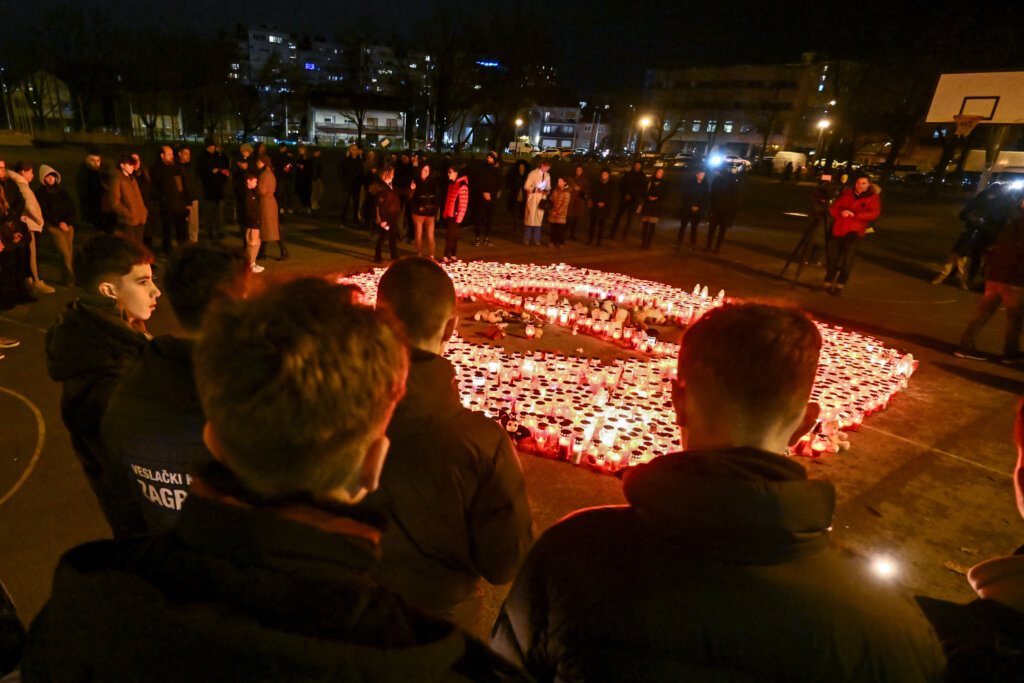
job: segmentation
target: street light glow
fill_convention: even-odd
[[[895,561],[888,557],[884,556],[880,556],[875,559],[872,564],[872,567],[876,574],[882,578],[889,578],[896,574],[897,568]]]
[[[650,118],[648,117],[644,117],[639,122],[641,127],[645,128],[649,126],[651,122]]]
[[[823,130],[830,127],[831,123],[828,119],[824,118],[817,123],[818,127]]]
[[[515,121],[516,126],[518,127],[523,125],[523,121],[521,118],[517,118]]]

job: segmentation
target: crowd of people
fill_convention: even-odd
[[[628,470],[622,478],[626,505],[577,511],[537,536],[520,462],[510,437],[500,424],[464,407],[444,347],[458,325],[454,285],[434,256],[435,222],[445,225],[445,259],[457,259],[459,231],[471,214],[476,246],[487,246],[499,197],[522,224],[524,244],[539,244],[546,219],[554,248],[576,238],[579,219],[590,214],[589,240],[628,239],[633,217],[639,216],[642,247],[650,247],[668,189],[661,168],[648,177],[637,164],[614,187],[607,168],[592,183],[582,166],[552,178],[550,162],[516,163],[503,178],[496,154],[477,169],[411,155],[371,166],[352,148],[340,168],[347,192],[343,220],[372,228],[379,261],[386,241],[393,261],[380,279],[373,309],[357,287],[308,276],[289,280],[254,278],[265,243],[275,241],[285,259],[281,212],[317,210],[323,189],[314,156],[247,148],[232,162],[209,140],[193,174],[188,151],[164,147],[153,167],[142,172],[137,156],[124,155],[112,179],[80,173],[78,212],[48,165],[34,194],[31,169],[17,163],[15,187],[0,194],[24,260],[13,284],[22,297],[43,293],[28,247],[46,226],[67,258],[65,276],[81,290],[48,331],[45,351],[49,376],[61,385],[61,417],[113,539],[89,542],[67,551],[55,573],[51,597],[26,631],[0,590],[0,667],[26,680],[666,680],[1013,680],[1022,666],[1024,572],[1018,555],[983,562],[969,576],[980,598],[969,606],[910,596],[871,575],[867,561],[831,543],[835,488],[783,454],[818,420],[818,405],[810,400],[822,339],[810,317],[790,305],[732,302],[711,310],[683,332],[672,396],[683,449]],[[685,183],[677,247],[697,248],[696,227],[708,218],[707,251],[719,250],[739,197],[734,177],[698,172]],[[880,212],[876,188],[856,177],[831,206],[829,288],[843,287],[856,243]],[[182,333],[153,338],[145,325],[166,295]],[[483,624],[483,582],[513,586],[494,624]],[[246,245],[240,254],[221,247],[228,192]],[[1024,501],[1024,408],[1017,422],[1017,496]],[[71,253],[76,215],[99,230]],[[153,280],[155,238],[169,259],[160,288]],[[1024,221],[1005,226],[995,240],[1024,240]],[[401,235],[415,242],[418,255],[397,259]],[[990,257],[989,282],[999,271],[997,251]],[[92,154],[83,167],[100,172]],[[195,244],[204,226],[210,243]]]

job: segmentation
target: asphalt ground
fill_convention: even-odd
[[[793,301],[822,321],[869,333],[914,355],[921,363],[908,385],[885,410],[871,416],[851,438],[852,450],[801,461],[812,477],[830,479],[836,484],[838,501],[833,530],[834,541],[870,557],[888,555],[898,567],[895,579],[915,593],[962,601],[973,598],[963,572],[981,559],[1010,552],[1024,539],[1024,529],[1015,507],[1011,478],[1017,454],[1011,438],[1015,407],[1024,387],[1022,369],[997,363],[1004,318],[1000,312],[978,338],[979,347],[994,354],[991,362],[955,359],[951,354],[980,294],[928,283],[961,228],[956,216],[967,196],[950,194],[928,199],[921,188],[887,188],[882,196],[883,215],[860,249],[854,273],[842,297],[831,297],[814,287],[823,280],[823,267],[806,265],[799,283],[778,276],[805,228],[807,214],[811,186],[752,177],[746,183],[741,211],[719,255],[673,249],[678,221],[662,218],[652,251],[639,251],[639,228],[635,220],[628,242],[606,242],[601,248],[571,241],[564,249],[524,246],[509,217],[500,212],[491,247],[472,247],[472,229],[462,230],[459,257],[538,264],[559,263],[624,273],[691,289],[696,282],[739,298],[772,298]],[[0,362],[0,575],[28,622],[48,597],[53,569],[62,552],[76,544],[110,535],[72,451],[59,414],[60,387],[46,375],[43,351],[44,333],[75,292],[59,286],[56,293],[0,314],[0,335],[21,340]],[[282,221],[292,259],[266,261],[267,275],[345,273],[370,268],[373,244],[361,229],[339,226],[330,178],[324,211],[312,216],[289,214]],[[577,508],[624,502],[617,478],[524,453],[521,457],[537,525],[541,530]],[[40,260],[44,280],[56,282],[59,262],[48,236],[43,236]],[[149,324],[153,334],[173,333],[178,326],[165,302]],[[578,340],[552,332],[534,344],[539,348],[576,347]],[[478,631],[482,636],[507,587],[487,591],[488,612]],[[460,309],[465,320],[483,306],[464,302]],[[471,336],[480,324],[466,322],[461,331]],[[237,247],[241,241],[233,234],[224,242]],[[672,194],[666,215],[676,215]]]

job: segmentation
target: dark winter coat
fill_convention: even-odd
[[[717,173],[712,177],[709,195],[709,204],[711,212],[730,217],[735,214],[739,198],[739,180],[734,174],[724,173]]]
[[[648,180],[643,171],[630,170],[623,174],[620,183],[620,196],[622,201],[635,204],[643,195],[643,193],[648,184]]]
[[[96,224],[102,221],[101,216],[104,196],[106,191],[104,187],[104,179],[100,170],[95,169],[83,161],[79,168],[76,180],[76,189],[80,210],[83,218],[91,224]]]
[[[226,155],[218,151],[211,152],[204,150],[197,161],[196,171],[203,188],[203,194],[202,199],[210,201],[219,201],[224,198],[225,184],[228,177],[222,172],[230,169],[229,162]]]
[[[503,178],[500,167],[496,164],[495,165],[485,164],[477,172],[474,178],[473,186],[475,195],[481,195],[484,193],[490,193],[492,202],[496,200],[498,193],[502,190]]]
[[[188,498],[174,531],[154,537],[83,544],[66,553],[56,571],[51,597],[33,624],[21,671],[26,681],[115,680],[182,681],[479,681],[520,680],[512,668],[457,628],[417,612],[367,576],[377,561],[377,527],[345,509],[292,505],[289,512],[312,523],[285,518],[261,508],[193,495]]]
[[[101,420],[118,381],[142,353],[147,343],[147,337],[122,321],[112,299],[96,295],[83,297],[67,306],[47,333],[46,342],[47,369],[51,379],[62,383],[61,416],[71,438],[72,445],[98,498],[109,523],[117,536],[145,531],[146,526],[123,471],[114,466],[100,436]]]
[[[240,198],[241,209],[238,213],[239,216],[240,226],[243,230],[260,230],[262,223],[262,214],[261,199],[257,189],[251,189],[245,187]]]
[[[830,211],[833,218],[832,235],[840,237],[849,233],[856,233],[861,237],[865,236],[867,227],[880,216],[881,207],[878,190],[875,186],[870,186],[864,194],[856,195],[852,187],[846,188],[831,206]],[[846,217],[841,215],[842,210],[849,210],[853,212],[854,216]]]
[[[111,209],[116,216],[117,224],[123,226],[137,226],[146,224],[148,216],[148,209],[138,181],[134,175],[128,176],[119,169],[111,182],[109,196]]]
[[[161,214],[179,216],[185,214],[187,207],[191,205],[191,198],[186,194],[185,180],[181,167],[175,161],[168,165],[159,159],[150,169],[150,175],[153,185],[153,191],[152,200],[159,206]]]
[[[209,463],[211,456],[203,441],[205,418],[195,386],[192,358],[193,341],[164,335],[151,341],[133,367],[123,375],[112,395],[101,423],[101,436],[112,463],[122,468],[125,476],[132,482],[132,491],[150,530],[154,532],[164,531],[172,527],[184,500],[196,465]]]
[[[42,212],[45,225],[56,227],[62,222],[73,225],[75,221],[75,206],[70,196],[58,182],[51,186],[44,183],[36,193]]]
[[[398,229],[402,208],[401,197],[397,188],[394,183],[390,185],[378,180],[372,193],[375,200],[376,212],[376,224],[386,223],[393,229]]]
[[[423,216],[431,216],[436,217],[439,211],[441,198],[440,198],[437,179],[431,175],[427,179],[417,178],[415,181],[416,186],[410,199],[410,207],[413,214]]]
[[[444,357],[413,349],[405,396],[399,402],[387,431],[391,444],[378,491],[369,495],[364,505],[385,515],[390,523],[382,541],[383,559],[377,574],[384,585],[402,594],[415,606],[442,615],[450,615],[477,590],[480,577],[495,585],[510,581],[533,540],[531,515],[519,459],[506,432],[499,424],[462,406],[456,385],[454,367]]]
[[[596,208],[599,203],[603,203],[605,211],[609,208],[612,195],[612,182],[609,180],[606,184],[599,179],[591,185],[590,194],[590,200]]]
[[[714,452],[688,452],[666,455],[626,472],[623,486],[629,505],[577,511],[544,532],[523,566],[495,626],[491,641],[499,653],[519,661],[540,681],[855,681],[922,681],[939,679],[945,661],[933,630],[910,599],[870,576],[868,564],[833,547],[828,539],[836,497],[829,481],[809,480],[801,465],[778,455],[745,448]]]
[[[686,216],[693,213],[693,207],[698,207],[696,213],[703,215],[707,213],[710,200],[710,179],[706,174],[702,181],[698,182],[696,175],[686,178],[682,190],[681,209],[682,215]]]
[[[644,217],[659,218],[661,214],[663,202],[667,185],[664,179],[651,178],[642,194],[641,215]]]
[[[589,194],[590,181],[585,173],[579,176],[573,175],[568,181],[568,186],[571,192],[571,196],[567,214],[570,217],[578,217],[583,215]]]

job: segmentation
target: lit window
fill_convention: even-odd
[[[308,63],[308,62],[304,64],[304,65],[305,70],[309,70],[312,71],[316,70],[316,65],[313,63]]]
[[[824,84],[820,84],[818,87],[818,92],[822,92],[824,89]]]
[[[691,128],[692,132],[700,132],[701,128],[701,121],[696,119],[693,123]]]
[[[282,43],[282,38],[280,37],[271,35],[268,40],[272,43]]]
[[[723,132],[726,133],[731,133],[733,130],[733,122],[729,121],[728,121],[723,124]]]
[[[709,120],[707,126],[707,132],[715,132],[717,128],[717,121],[711,120]]]

